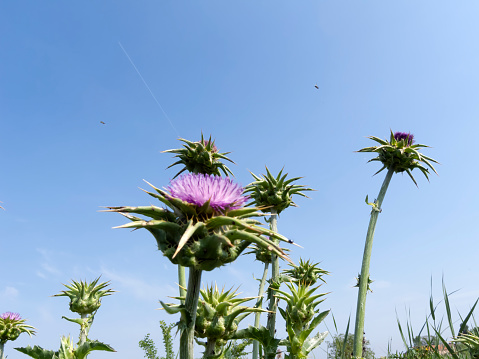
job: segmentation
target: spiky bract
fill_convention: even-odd
[[[185,201],[150,184],[157,193],[144,191],[164,203],[169,209],[154,206],[140,207],[108,207],[110,212],[119,212],[132,222],[115,228],[145,228],[155,237],[159,249],[172,263],[201,270],[209,271],[235,260],[249,244],[254,243],[258,246],[273,252],[277,255],[289,261],[289,259],[278,245],[274,244],[271,238],[289,242],[285,237],[277,233],[259,226],[260,222],[250,217],[261,216],[255,208],[247,208],[229,209],[233,206],[225,205],[224,213],[219,213],[207,202],[200,206]],[[131,215],[131,213],[147,216],[147,220]]]
[[[278,214],[290,206],[296,206],[292,199],[292,195],[299,195],[304,197],[308,197],[302,191],[311,191],[313,190],[301,185],[297,185],[291,184],[295,181],[303,177],[298,177],[287,179],[286,178],[288,174],[282,174],[283,170],[282,169],[276,177],[272,175],[267,167],[266,168],[267,174],[261,177],[251,173],[255,180],[245,188],[245,193],[249,193],[252,200],[253,200],[251,204],[260,207],[265,207],[261,210],[264,212],[271,212],[271,209],[275,209],[277,214]]]
[[[53,296],[66,296],[70,298],[70,310],[82,315],[93,314],[101,305],[101,298],[105,296],[111,295],[114,291],[110,289],[103,289],[108,286],[110,282],[105,282],[98,284],[100,277],[89,283],[85,281],[77,281],[73,280],[69,285],[65,284],[63,285],[69,289]]]
[[[31,336],[35,334],[35,327],[25,324],[26,319],[22,319],[18,313],[7,312],[0,315],[0,343],[4,344],[8,341],[13,341],[17,339],[21,333],[26,333]]]
[[[197,142],[193,142],[180,138],[179,140],[185,143],[182,148],[163,151],[165,153],[174,153],[179,160],[168,167],[169,168],[178,165],[184,165],[184,168],[177,173],[174,178],[183,172],[186,171],[193,173],[200,173],[220,176],[222,171],[227,176],[233,172],[220,160],[225,160],[234,164],[234,162],[225,156],[231,152],[220,153],[214,143],[211,137],[207,140],[204,139],[203,134],[201,134],[201,140]]]
[[[321,277],[324,275],[328,275],[329,272],[318,267],[319,263],[313,264],[310,260],[304,261],[300,258],[298,265],[290,264],[291,268],[283,271],[283,273],[287,275],[295,282],[299,282],[307,286],[311,286],[315,284],[319,280],[325,283],[325,280]]]
[[[418,168],[425,176],[429,181],[429,169],[425,167],[422,163],[426,164],[433,172],[437,174],[431,162],[438,163],[437,161],[420,153],[418,149],[429,146],[418,144],[413,144],[413,135],[399,132],[395,134],[391,131],[389,142],[373,136],[367,137],[379,143],[381,146],[367,147],[356,152],[374,152],[379,155],[367,162],[377,161],[381,162],[383,166],[376,174],[386,169],[392,169],[395,173],[406,172],[417,186],[417,184],[411,172],[413,169]]]
[[[195,337],[202,338],[207,338],[209,341],[214,340],[217,347],[222,347],[227,341],[231,339],[237,330],[239,323],[248,315],[253,312],[266,312],[266,310],[259,308],[253,308],[240,305],[245,302],[255,299],[257,297],[237,298],[238,292],[232,288],[228,290],[223,289],[219,290],[216,284],[200,290],[200,299],[199,297],[195,326]],[[181,307],[181,305],[161,303],[164,309],[168,310]],[[179,297],[176,299],[185,299]]]

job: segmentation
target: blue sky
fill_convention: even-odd
[[[432,146],[423,153],[441,162],[429,183],[417,172],[419,189],[404,175],[394,175],[377,226],[371,264],[374,293],[368,296],[365,333],[377,355],[385,355],[391,337],[393,350],[402,350],[395,312],[405,321],[404,308],[410,308],[414,327],[419,329],[427,313],[431,276],[434,282],[433,295],[439,300],[442,275],[449,290],[461,289],[450,298],[454,309],[464,314],[479,296],[478,237],[477,141],[479,110],[479,85],[478,2],[406,1],[387,2],[375,1],[247,1],[237,2],[107,1],[85,2],[4,0],[0,2],[0,148],[1,157],[0,198],[6,210],[0,213],[0,311],[20,312],[39,332],[32,340],[26,335],[6,348],[10,358],[18,358],[12,347],[38,344],[51,350],[58,347],[61,334],[77,335],[77,328],[60,317],[69,314],[67,298],[51,298],[71,279],[93,279],[100,275],[119,293],[104,299],[90,336],[111,344],[119,353],[95,353],[95,358],[142,358],[137,342],[148,332],[160,343],[159,320],[177,321],[158,309],[158,301],[176,294],[176,269],[156,249],[155,242],[146,231],[111,229],[125,222],[120,215],[97,212],[103,206],[151,204],[151,199],[137,187],[145,187],[143,178],[159,187],[166,186],[176,170],[166,170],[174,158],[160,151],[181,146],[178,137],[195,140],[202,134],[212,135],[221,151],[229,151],[237,165],[231,167],[239,183],[246,185],[253,179],[248,172],[263,173],[265,165],[276,173],[283,167],[292,176],[304,176],[300,183],[318,190],[279,217],[279,231],[304,247],[291,250],[293,261],[310,258],[332,273],[322,289],[330,293],[321,308],[332,308],[341,332],[350,314],[354,317],[357,291],[353,286],[360,267],[370,208],[364,202],[365,196],[376,197],[384,175],[373,176],[379,165],[366,163],[372,156],[353,152],[370,145],[369,134],[387,139],[390,130],[412,132],[418,142]],[[262,265],[245,256],[232,264],[204,275],[202,282],[241,286],[244,295],[254,295]],[[119,44],[131,58],[161,106],[157,104]],[[321,350],[315,351],[316,357],[325,357]]]

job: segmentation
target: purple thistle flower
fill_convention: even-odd
[[[400,132],[395,132],[394,134],[394,138],[397,140],[395,141],[406,140],[407,138],[407,142],[409,146],[413,144],[414,140],[414,135],[410,133]]]
[[[172,196],[200,207],[210,200],[209,206],[218,212],[222,212],[229,210],[241,208],[248,199],[248,196],[243,196],[243,188],[239,185],[235,183],[229,178],[224,178],[219,176],[200,174],[189,173],[178,178],[172,181],[167,189],[169,190]]]
[[[2,319],[16,320],[15,321],[21,320],[21,316],[17,313],[10,312],[6,312],[0,315],[1,320]]]

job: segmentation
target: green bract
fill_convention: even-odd
[[[234,164],[234,162],[225,156],[231,152],[219,153],[210,135],[209,140],[205,140],[202,133],[201,137],[201,141],[193,142],[180,138],[179,140],[185,143],[181,149],[174,149],[163,151],[165,153],[174,153],[180,159],[168,167],[169,168],[179,164],[184,165],[183,169],[175,175],[175,178],[184,171],[188,171],[192,173],[200,173],[221,176],[220,170],[227,176],[233,172],[224,164],[219,161],[222,160],[226,160]]]
[[[294,185],[291,183],[303,177],[293,178],[286,180],[288,174],[282,175],[282,169],[276,177],[272,175],[267,167],[266,168],[267,174],[262,177],[256,176],[255,174],[251,173],[255,180],[257,180],[245,187],[245,193],[248,193],[252,200],[252,204],[259,207],[266,207],[261,210],[264,212],[271,212],[271,209],[275,209],[277,214],[278,214],[290,206],[296,206],[291,197],[296,194],[304,197],[308,197],[301,192],[304,191],[312,191],[312,189],[299,185]]]
[[[157,193],[144,191],[165,204],[169,209],[154,206],[138,207],[108,207],[110,212],[118,212],[132,221],[116,228],[145,228],[155,237],[159,249],[172,263],[201,270],[209,271],[233,261],[246,249],[249,244],[254,243],[259,247],[266,249],[285,259],[290,261],[281,248],[272,242],[271,238],[289,242],[287,238],[277,233],[259,226],[260,222],[250,217],[261,216],[255,208],[242,208],[230,210],[225,210],[223,214],[219,214],[212,209],[207,201],[203,206],[195,205],[174,197],[162,190],[151,185]],[[131,215],[133,213],[149,217],[147,220]]]
[[[367,162],[378,161],[384,165],[376,174],[385,169],[392,169],[395,173],[406,172],[417,186],[417,184],[411,172],[413,169],[418,168],[425,176],[428,179],[429,170],[421,164],[425,164],[433,171],[437,174],[431,162],[438,163],[437,161],[420,153],[418,149],[429,146],[418,144],[413,144],[408,138],[397,140],[391,130],[390,141],[384,140],[371,135],[369,138],[379,143],[381,146],[367,147],[356,152],[374,152],[379,155]]]
[[[0,343],[4,344],[8,341],[13,341],[17,339],[21,333],[26,333],[31,336],[35,334],[34,327],[29,325],[25,325],[26,319],[16,319],[7,317],[5,318],[0,318]]]
[[[318,267],[317,267],[319,263],[313,264],[309,260],[305,261],[300,258],[299,264],[297,266],[293,264],[288,264],[293,268],[282,271],[287,275],[295,282],[299,282],[306,286],[310,286],[315,284],[319,280],[325,283],[325,282],[322,276],[329,274],[329,272]]]
[[[110,289],[102,290],[109,285],[109,282],[104,282],[97,285],[100,278],[99,277],[90,283],[82,281],[77,282],[73,280],[69,285],[63,284],[70,290],[63,291],[59,294],[53,296],[66,296],[70,298],[70,310],[82,315],[93,314],[101,305],[101,298],[105,296],[111,295],[114,291]]]

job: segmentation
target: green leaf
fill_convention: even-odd
[[[33,347],[29,346],[25,347],[15,348],[14,349],[31,357],[37,359],[51,359],[58,353],[53,351],[44,349],[36,345]]]
[[[96,340],[92,341],[88,341],[80,345],[75,351],[75,359],[84,359],[90,352],[95,351],[102,351],[115,352],[115,350],[109,345]]]
[[[321,333],[317,333],[316,335],[305,340],[302,347],[302,352],[307,356],[308,354],[322,343],[329,333],[330,332],[326,331]]]

